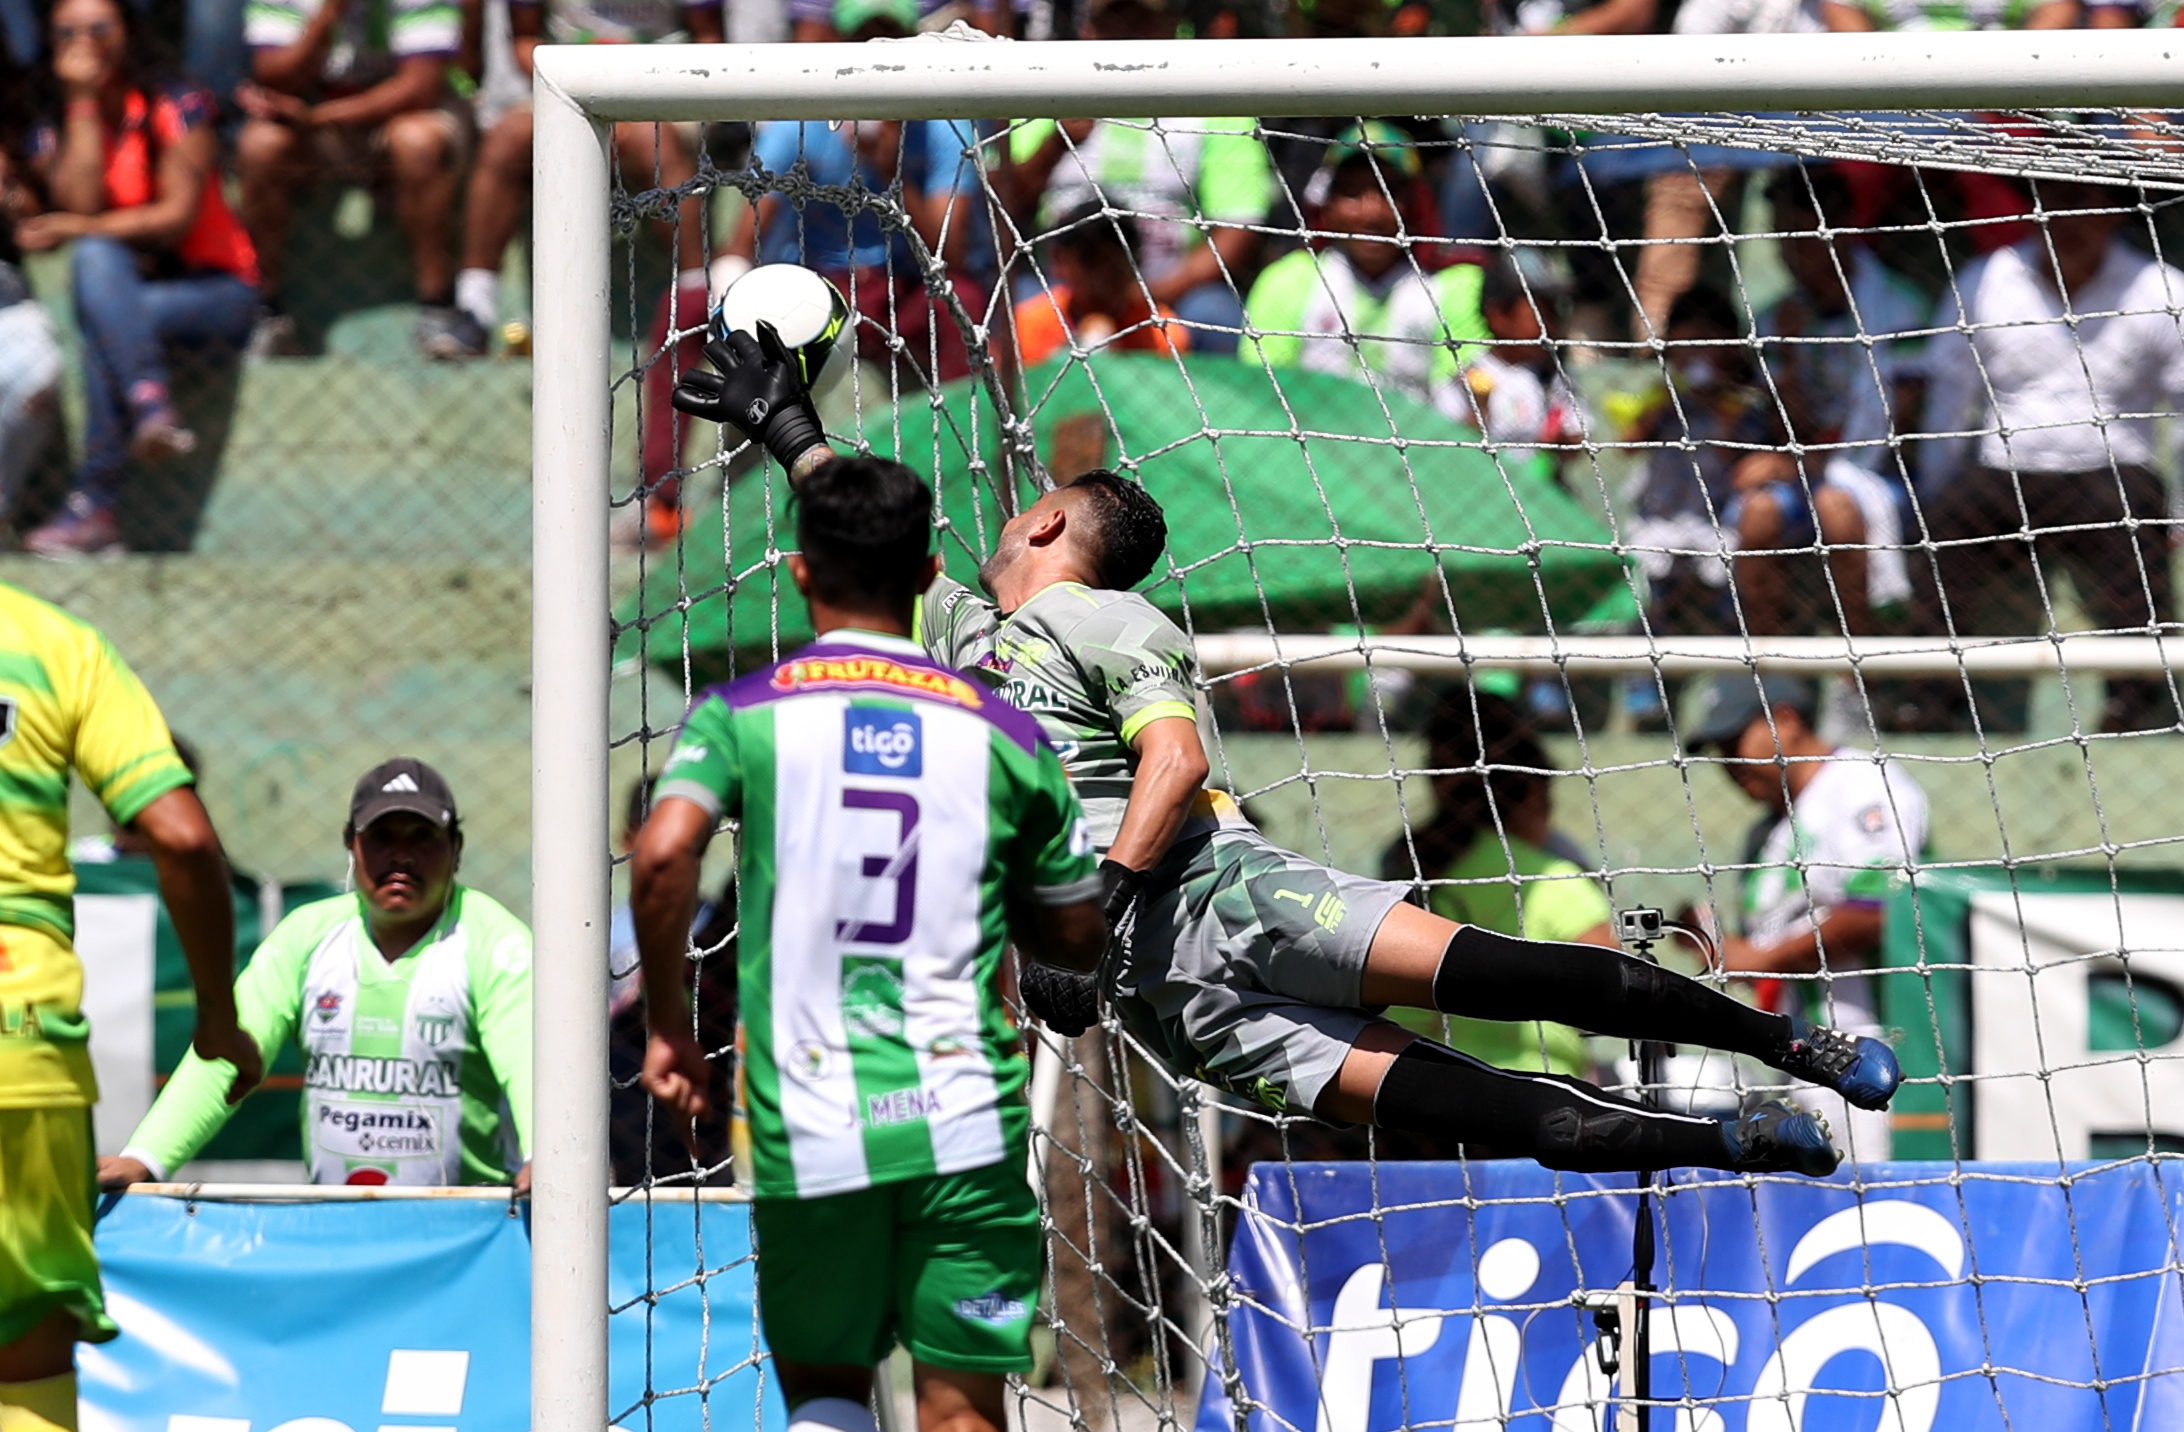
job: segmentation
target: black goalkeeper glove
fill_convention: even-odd
[[[1102,908],[1112,941],[1115,936],[1125,933],[1125,926],[1147,881],[1146,874],[1111,859],[1101,861],[1099,868],[1102,885]]]
[[[672,393],[672,405],[682,412],[732,426],[759,443],[787,470],[811,448],[824,444],[824,434],[796,360],[787,351],[772,324],[761,321],[756,336],[738,331],[705,345],[704,353],[716,372],[696,367],[684,373]]]
[[[1019,988],[1026,1008],[1055,1033],[1072,1039],[1098,1024],[1101,1016],[1099,976],[1049,965],[1025,956],[1021,962]]]

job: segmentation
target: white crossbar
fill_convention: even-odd
[[[1595,675],[1654,672],[1681,675],[1750,670],[1857,671],[1867,675],[2035,675],[2059,671],[2157,676],[2184,667],[2184,637],[2127,637],[2084,635],[1989,639],[1918,638],[1613,636],[1370,637],[1243,633],[1200,635],[1194,643],[1204,672],[1223,673],[1278,667],[1330,670],[1376,667],[1439,674],[1491,669]]]

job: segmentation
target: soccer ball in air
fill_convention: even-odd
[[[822,372],[831,367],[847,369],[847,360],[832,362],[836,348],[847,346],[851,332],[850,311],[840,291],[822,275],[796,264],[768,264],[749,269],[727,287],[710,319],[709,340],[718,341],[735,331],[756,335],[760,321],[771,323],[792,356],[798,361],[807,387],[816,387]]]

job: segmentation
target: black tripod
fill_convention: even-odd
[[[1637,1173],[1638,1193],[1632,1248],[1632,1271],[1627,1298],[1619,1297],[1615,1316],[1622,1342],[1626,1345],[1624,1395],[1619,1399],[1618,1432],[1649,1432],[1651,1424],[1650,1310],[1655,1252],[1653,1201],[1658,1171],[1646,1170]],[[1639,958],[1658,964],[1652,948],[1673,929],[1693,937],[1712,955],[1712,941],[1702,929],[1666,919],[1659,909],[1641,907],[1618,911],[1619,934],[1626,948]],[[1666,1062],[1674,1048],[1657,1040],[1632,1041],[1633,1056],[1638,1070],[1641,1102],[1656,1108],[1666,1080]]]

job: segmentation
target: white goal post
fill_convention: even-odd
[[[1720,110],[2126,107],[2184,109],[2184,32],[2072,32],[1808,36],[1014,43],[541,47],[535,59],[533,833],[537,1064],[533,1213],[532,1425],[539,1432],[600,1432],[607,1423],[607,986],[609,781],[610,132],[613,121],[1454,113],[1686,114]],[[1781,661],[1898,670],[2172,670],[2157,638],[1853,644],[1837,637],[1798,641],[1591,639],[1410,639],[1383,641],[1374,658],[1405,665],[1473,661],[1539,667],[1598,660],[1604,670]],[[1317,656],[1363,661],[1356,638],[1209,638],[1209,664],[1227,668]]]

